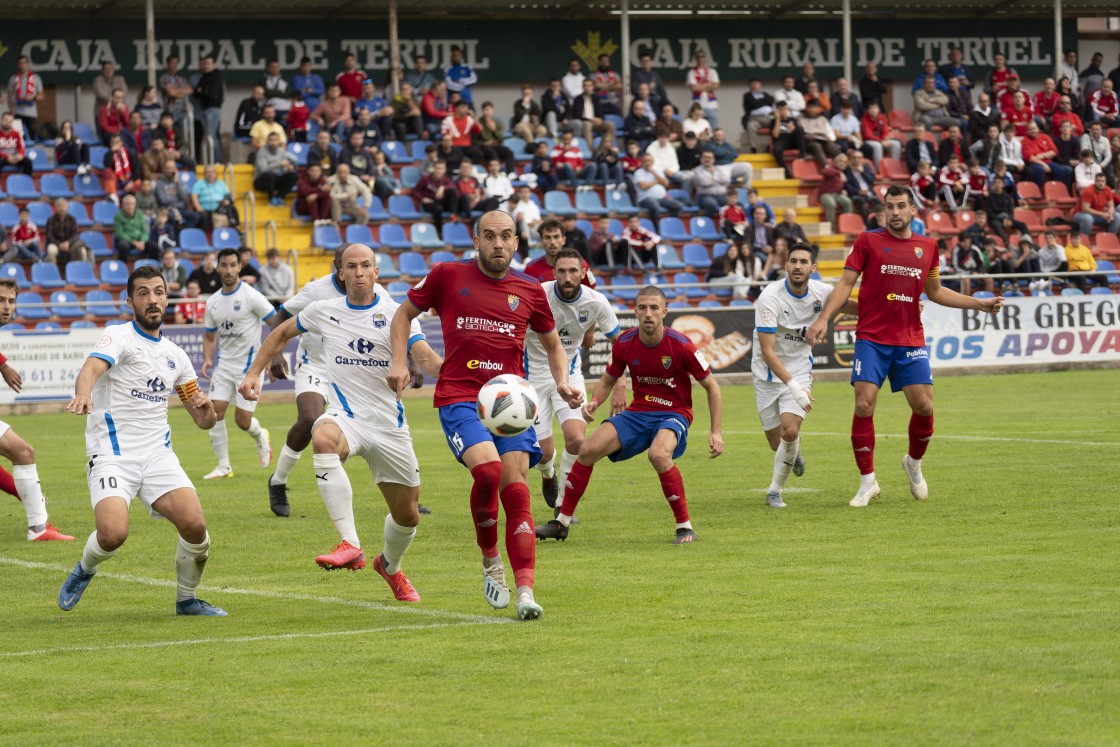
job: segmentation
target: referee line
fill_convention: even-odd
[[[312,602],[320,604],[346,606],[414,616],[457,621],[461,624],[502,624],[512,622],[510,618],[499,618],[403,605],[392,605],[365,600],[256,589],[204,585],[200,587],[213,592],[283,600]],[[153,578],[99,571],[96,577],[157,587],[176,588],[175,580]],[[0,556],[0,565],[8,565],[31,569],[46,570],[69,574],[73,567]]]
[[[1006,442],[1040,444],[1051,444],[1077,446],[1086,446],[1120,448],[1120,442],[1113,441],[1109,442],[1053,439],[1038,439],[973,435],[945,435],[934,433],[933,440],[950,440],[984,442]],[[851,432],[807,432],[803,431],[800,435],[811,437],[842,437],[847,438],[851,437]],[[740,435],[760,434],[762,430],[724,430],[723,434]],[[909,438],[908,434],[877,433],[876,435],[887,438]]]
[[[418,625],[393,625],[353,630],[228,637],[216,637],[180,640],[88,646],[64,646],[0,653],[0,659],[25,657],[61,653],[99,652],[113,650],[150,649],[212,644],[232,644],[257,642],[373,635],[379,633],[415,631],[485,624],[481,622],[464,621],[456,622],[431,623]],[[492,624],[505,621],[496,619],[487,621]]]

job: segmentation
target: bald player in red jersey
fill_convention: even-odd
[[[549,218],[542,222],[538,228],[545,254],[529,262],[524,269],[524,273],[534,278],[541,283],[555,280],[555,266],[557,257],[560,251],[565,248],[566,237],[564,228],[561,222],[553,218]],[[596,280],[586,260],[581,260],[584,272],[581,284],[591,288],[596,288]],[[594,340],[594,332],[592,328],[590,342]]]
[[[538,619],[543,611],[534,599],[535,533],[527,481],[528,469],[542,457],[533,428],[514,437],[495,437],[482,425],[477,414],[477,394],[486,381],[502,373],[524,376],[524,340],[528,331],[538,334],[545,349],[558,394],[572,407],[581,406],[584,394],[568,386],[567,361],[544,290],[535,279],[509,268],[518,241],[514,220],[505,212],[489,211],[479,219],[474,240],[477,256],[467,261],[438,263],[409,293],[392,321],[393,358],[387,381],[400,394],[410,379],[405,358],[411,321],[422,312],[433,308],[439,315],[443,330],[445,350],[434,399],[448,443],[457,460],[471,471],[473,482],[470,499],[478,544],[483,554],[484,596],[495,609],[507,608],[510,595],[496,541],[499,498],[506,514],[506,547],[517,585],[517,616],[523,620]]]
[[[657,286],[647,286],[639,292],[635,306],[638,326],[619,335],[612,348],[611,360],[592,397],[583,408],[584,419],[592,423],[594,412],[610,393],[628,367],[633,385],[633,400],[624,411],[609,418],[584,441],[576,461],[569,474],[558,516],[537,530],[538,539],[566,540],[576,507],[586,489],[595,463],[605,456],[614,462],[627,460],[645,451],[659,478],[663,491],[676,519],[675,545],[696,541],[688,511],[683,479],[673,460],[682,456],[686,449],[688,430],[693,418],[691,388],[691,379],[696,379],[707,393],[711,421],[708,442],[710,459],[723,453],[721,393],[706,360],[687,336],[664,326],[667,307],[666,295]]]
[[[935,240],[912,233],[909,227],[915,211],[910,190],[892,185],[885,195],[886,227],[859,234],[847,259],[843,275],[815,323],[808,329],[807,340],[814,344],[825,340],[829,321],[849,299],[858,277],[863,277],[859,295],[859,317],[851,380],[856,394],[851,440],[861,479],[860,489],[848,505],[862,508],[881,492],[874,473],[875,438],[873,416],[879,391],[888,376],[894,392],[903,391],[912,411],[909,427],[909,450],[902,460],[913,497],[921,501],[928,497],[928,488],[920,464],[933,433],[932,376],[919,307],[923,291],[931,302],[950,307],[996,313],[1002,308],[1003,298],[980,299],[956,293],[940,285],[937,246]]]

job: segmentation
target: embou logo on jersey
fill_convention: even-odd
[[[672,359],[670,355],[665,355],[661,357],[661,361],[664,369],[668,369],[672,363]]]
[[[386,327],[386,320],[384,314],[380,312],[378,312],[373,315],[372,319],[374,328],[380,329]]]
[[[365,355],[370,353],[375,349],[375,344],[363,338],[359,338],[348,343],[348,347],[357,353]]]
[[[519,295],[511,294],[507,294],[507,300],[509,307],[512,311],[516,311],[519,305],[520,301]]]

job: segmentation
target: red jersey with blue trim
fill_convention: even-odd
[[[687,336],[670,328],[665,328],[661,342],[651,347],[642,342],[639,336],[639,329],[635,327],[623,332],[613,344],[610,363],[606,370],[611,377],[620,378],[628,366],[633,384],[633,398],[627,409],[636,412],[674,412],[684,416],[690,424],[693,418],[691,377],[699,381],[710,375],[710,368],[706,359]]]
[[[862,232],[856,239],[845,263],[845,269],[863,274],[859,294],[859,311],[857,327],[857,339],[893,346],[920,347],[925,346],[925,336],[920,316],[919,303],[927,278],[939,277],[939,254],[935,239],[914,234],[905,239],[896,238],[885,228]]]
[[[554,266],[548,264],[547,257],[542,255],[528,263],[524,269],[524,273],[535,278],[541,283],[556,280]],[[581,260],[582,267],[585,271],[584,277],[581,281],[582,285],[592,288],[596,288],[596,281],[589,265],[585,260]]]
[[[409,291],[408,298],[421,311],[433,309],[440,315],[445,347],[444,360],[435,389],[434,407],[476,400],[479,390],[490,379],[502,373],[523,376],[524,341],[527,332],[548,333],[556,327],[544,290],[534,278],[511,269],[503,279],[490,278],[480,270],[475,259],[437,263],[427,276]]]

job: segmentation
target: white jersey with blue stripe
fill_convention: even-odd
[[[208,297],[205,308],[205,331],[218,333],[218,359],[214,370],[227,373],[242,374],[247,372],[261,343],[261,323],[269,319],[275,312],[271,304],[260,292],[240,281],[233,291],[227,293],[223,290]]]
[[[339,284],[336,274],[332,273],[305,284],[297,294],[283,303],[280,307],[293,318],[313,302],[341,298],[346,296],[344,288]],[[311,332],[300,335],[297,353],[297,365],[310,365],[321,370],[325,367],[322,336]],[[389,298],[388,293],[381,285],[375,283],[374,291],[377,296]]]
[[[330,384],[330,399],[332,407],[366,427],[395,429],[406,427],[403,408],[386,379],[392,356],[390,328],[393,316],[399,305],[387,295],[378,294],[370,305],[355,306],[345,297],[311,303],[296,316],[297,327],[301,333],[314,333],[322,336],[326,361],[325,368]],[[417,320],[413,319],[408,346],[424,338]]]
[[[165,337],[153,337],[134,323],[106,327],[89,356],[106,361],[110,367],[95,383],[91,393],[92,409],[86,424],[86,455],[106,455],[131,456],[144,455],[158,449],[171,449],[171,438],[167,412],[169,398],[177,396],[176,388],[196,380],[197,376],[189,358],[183,350]]]
[[[582,285],[576,298],[570,301],[561,298],[556,290],[556,281],[547,281],[542,284],[555,320],[556,328],[569,363],[569,377],[581,372],[581,347],[584,335],[593,324],[609,338],[613,339],[619,333],[619,324],[615,311],[602,293]],[[535,385],[554,386],[547,354],[538,336],[530,333],[525,340],[525,358],[526,378]]]
[[[775,352],[791,376],[803,383],[807,378],[811,382],[813,364],[812,347],[805,339],[807,330],[817,319],[833,289],[831,285],[811,278],[803,295],[794,295],[787,280],[770,284],[760,294],[755,304],[755,328],[753,344],[752,373],[756,381],[779,381],[765,363],[758,341],[759,331],[775,334]]]

